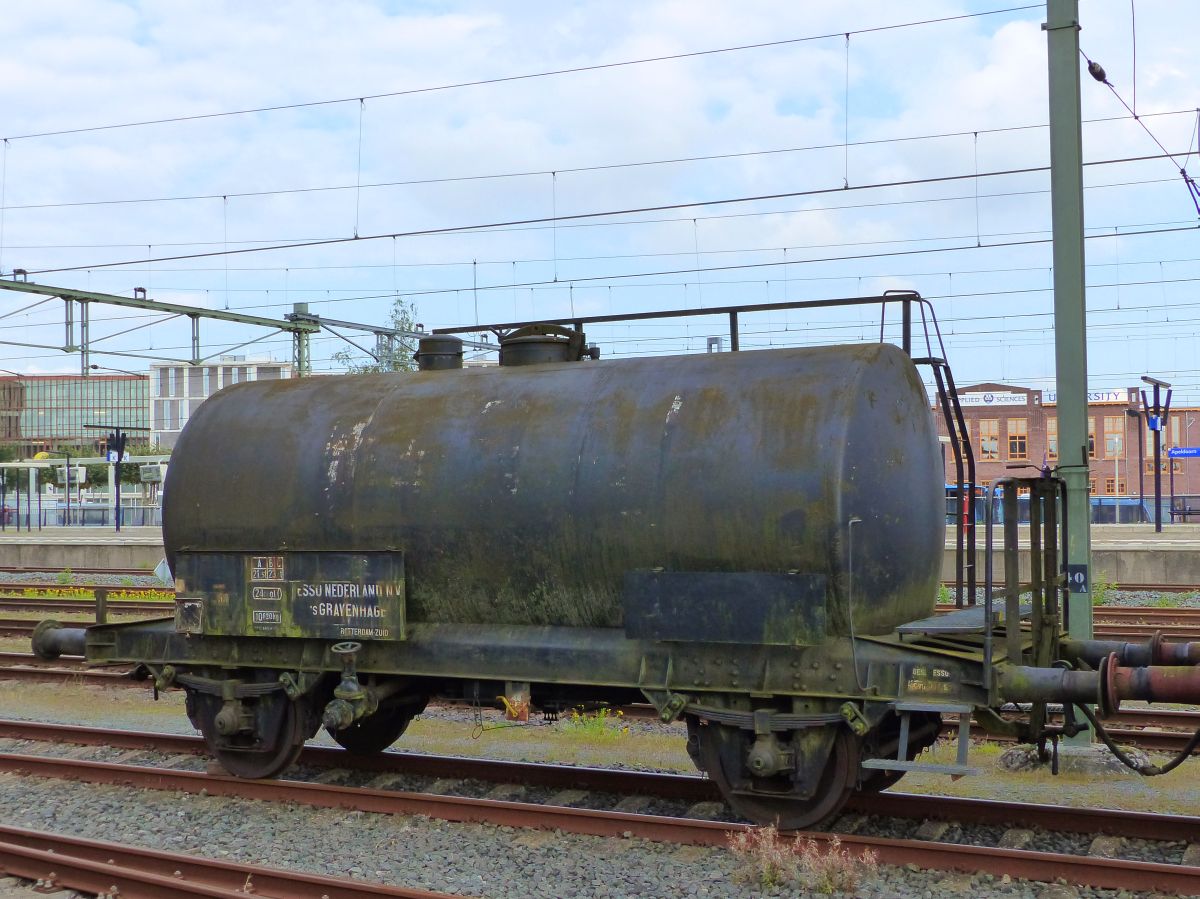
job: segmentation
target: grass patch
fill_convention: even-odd
[[[1111,598],[1111,594],[1116,585],[1104,576],[1099,576],[1093,580],[1091,587],[1092,591],[1092,606],[1101,606],[1107,604]]]
[[[44,587],[46,588],[22,589],[11,591],[2,591],[6,594],[25,599],[44,599],[48,600],[59,599],[95,600],[94,590],[77,587]],[[108,589],[108,601],[162,602],[167,603],[174,602],[175,595],[172,590],[162,590],[140,591],[125,589]]]
[[[38,621],[49,618],[66,623],[77,623],[90,624],[95,623],[94,613],[86,611],[66,611],[62,612],[32,611],[18,611],[4,612],[3,617],[12,619]],[[107,618],[108,623],[115,623],[144,620],[155,617],[155,613],[126,612],[115,613],[110,606]]]
[[[568,717],[563,723],[563,732],[570,736],[577,737],[584,740],[601,741],[614,741],[630,735],[630,728],[624,721],[622,710],[613,711],[605,705],[592,713],[579,709],[573,709]]]

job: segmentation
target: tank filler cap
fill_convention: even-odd
[[[420,371],[459,369],[463,368],[463,339],[450,335],[433,335],[419,339],[418,351],[415,357]]]
[[[500,341],[500,366],[509,366],[572,362],[586,358],[595,358],[590,349],[586,349],[584,332],[559,325],[546,323],[527,325],[517,329],[502,337]]]

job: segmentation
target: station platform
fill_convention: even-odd
[[[1162,533],[1156,533],[1152,524],[1109,525],[1092,525],[1093,581],[1119,585],[1153,584],[1184,589],[1200,589],[1200,524],[1164,524]],[[57,527],[31,531],[8,529],[0,533],[0,566],[41,567],[51,571],[69,568],[123,568],[152,570],[164,556],[161,527],[129,527],[117,532],[111,529],[92,527]],[[955,528],[947,526],[943,564],[943,580],[953,579],[955,554]],[[980,584],[983,578],[984,534],[982,526],[977,531],[977,561]],[[1022,553],[1022,577],[1027,577],[1027,560]],[[993,539],[998,546],[1003,535],[998,527]],[[1027,526],[1021,526],[1022,540],[1027,540]],[[995,573],[998,580],[1002,579],[1002,566]]]
[[[1100,524],[1091,526],[1093,583],[1104,582],[1113,585],[1155,585],[1183,589],[1200,589],[1200,524],[1164,523],[1162,533],[1156,533],[1154,524]],[[955,527],[947,526],[942,580],[953,580],[955,558]],[[979,525],[976,539],[979,584],[983,582],[984,550],[984,528]],[[1021,574],[1023,579],[1028,577],[1028,554],[1022,551]],[[997,555],[995,576],[997,580],[1003,580],[1002,561]],[[993,536],[994,545],[999,547],[1002,541],[1002,528],[996,527]],[[1020,525],[1019,530],[1022,543],[1028,542],[1028,525]]]
[[[124,527],[119,533],[110,528],[88,527],[51,527],[29,531],[9,527],[0,533],[0,566],[33,567],[54,571],[66,569],[99,568],[143,569],[149,574],[164,557],[162,534],[160,527]]]

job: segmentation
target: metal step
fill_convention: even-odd
[[[895,771],[918,771],[955,776],[966,776],[980,773],[979,769],[966,765],[972,707],[967,704],[906,700],[892,703],[892,707],[900,716],[900,730],[898,742],[898,755],[896,759],[869,759],[860,763],[862,768]],[[911,712],[934,712],[944,715],[959,715],[957,760],[955,764],[938,764],[907,760],[904,755],[907,748]]]

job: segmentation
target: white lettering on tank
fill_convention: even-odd
[[[676,395],[673,400],[666,416],[665,423],[668,426],[674,418],[675,418],[681,409],[683,404],[683,397],[680,395]]]

